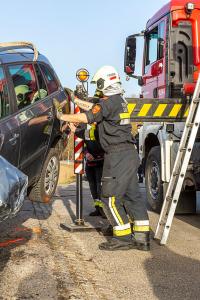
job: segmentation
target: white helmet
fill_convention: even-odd
[[[102,91],[106,89],[108,87],[116,83],[121,83],[119,75],[115,68],[111,66],[104,66],[99,69],[93,77],[91,83],[93,83],[97,84],[97,90]]]

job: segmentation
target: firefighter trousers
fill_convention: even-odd
[[[101,182],[103,166],[103,162],[93,166],[89,166],[87,163],[85,170],[87,178],[89,183],[90,189],[93,199],[94,200],[100,200],[101,198]]]
[[[129,236],[133,232],[149,232],[149,220],[145,203],[140,194],[137,175],[137,171],[140,163],[137,151],[134,145],[127,149],[111,151],[105,154],[104,159],[102,182],[102,200],[104,204],[104,210],[107,217],[113,227],[113,234],[117,237],[124,237]]]

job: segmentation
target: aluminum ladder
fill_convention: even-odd
[[[180,143],[176,159],[174,165],[169,184],[166,193],[161,212],[155,234],[154,238],[160,240],[160,245],[165,245],[167,242],[176,208],[182,188],[182,187],[187,169],[197,134],[200,122],[200,73],[198,79],[192,99],[189,111],[188,117],[187,117],[184,129]]]

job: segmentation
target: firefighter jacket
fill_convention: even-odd
[[[107,100],[101,99],[99,103],[94,105],[92,109],[86,112],[85,113],[87,117],[89,124],[97,123],[100,143],[105,152],[107,152],[114,146],[120,148],[122,145],[126,147],[130,145],[135,144],[135,140],[131,132],[132,128],[130,123],[130,119],[128,111],[128,106],[126,100],[120,95],[113,95],[115,96],[110,96]]]

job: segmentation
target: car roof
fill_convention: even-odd
[[[33,62],[34,54],[30,52],[19,51],[15,51],[11,50],[13,51],[0,52],[0,65],[3,64],[9,63],[22,62],[26,62],[28,61]],[[49,61],[44,55],[40,54],[39,53],[37,61],[45,63],[51,66],[50,62]]]

